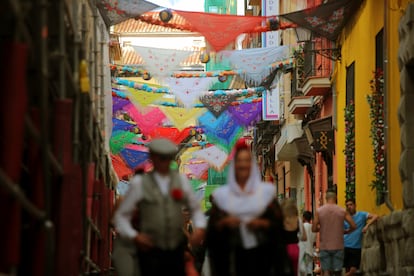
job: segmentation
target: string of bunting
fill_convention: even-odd
[[[135,19],[149,24],[161,26],[185,31],[189,31],[193,32],[197,30],[190,24],[186,22],[180,24],[176,23],[170,23],[169,20],[161,20],[157,14],[153,13],[145,13],[135,18]],[[296,28],[297,24],[294,23],[282,22],[279,21],[276,16],[272,16],[264,17],[262,16],[263,21],[267,24],[260,26],[255,27],[250,33],[268,32],[269,31],[282,30],[292,28]],[[171,12],[170,19],[174,16],[178,16],[175,12],[171,10],[168,11]],[[277,24],[273,23],[277,21]]]
[[[211,77],[230,76],[244,74],[243,70],[215,70],[217,71],[197,72],[175,72],[171,74],[171,77],[177,78],[206,77]],[[132,66],[111,64],[109,69],[114,72],[115,71],[121,75],[130,75],[139,77],[145,75],[143,74],[148,74],[148,71],[141,68],[137,68]],[[279,69],[283,70],[289,67],[294,66],[294,58],[290,58],[283,61],[279,62],[272,63],[269,67],[271,69]]]
[[[121,85],[145,92],[154,93],[160,93],[171,94],[168,88],[162,87],[153,87],[147,84],[141,84],[137,82],[129,80],[122,79],[120,78],[116,78],[115,81],[116,84]],[[209,95],[218,96],[226,94],[231,94],[237,96],[246,96],[256,94],[261,94],[266,88],[259,86],[261,87],[255,87],[240,89],[224,90],[206,91],[205,94]],[[117,91],[122,92],[121,89]],[[124,98],[127,96],[124,94]]]

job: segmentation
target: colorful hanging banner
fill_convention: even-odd
[[[266,77],[272,72],[272,64],[278,61],[286,60],[289,55],[289,46],[278,46],[280,47],[256,48],[239,50],[229,51],[223,51],[219,54],[221,58],[225,59],[229,59],[234,68],[243,72],[240,76],[247,82],[252,84],[257,85],[261,84]]]
[[[177,107],[163,106],[159,108],[164,112],[164,113],[167,118],[172,122],[172,124],[180,130],[190,126],[197,126],[196,121],[199,116],[205,112],[206,112],[206,108],[195,108],[189,109]]]
[[[328,1],[321,5],[303,10],[281,15],[284,18],[295,23],[299,26],[309,30],[321,36],[329,39],[335,41],[346,24],[359,9],[360,5],[364,1],[360,0],[337,0],[335,1]]]
[[[215,117],[219,117],[236,98],[236,96],[234,95],[228,94],[218,95],[208,94],[210,95],[205,95],[200,98],[200,100],[204,105]]]
[[[151,137],[160,137],[167,138],[173,141],[177,144],[181,143],[184,139],[191,135],[190,132],[195,128],[191,127],[188,127],[181,130],[175,127],[158,127],[160,128],[156,128],[151,134]]]
[[[166,83],[170,88],[170,90],[184,106],[184,107],[188,108],[192,107],[199,98],[201,94],[208,90],[214,82],[217,82],[217,78],[166,78]]]
[[[139,109],[143,109],[149,105],[158,101],[163,97],[163,93],[156,93],[148,92],[141,90],[136,90],[131,88],[127,88],[126,94],[131,102]]]
[[[200,158],[207,161],[210,165],[211,166],[220,171],[223,169],[228,157],[228,154],[216,146],[214,145],[207,148],[197,151],[193,153],[193,157]]]
[[[151,107],[147,113],[143,114],[139,111],[136,108],[133,104],[129,104],[124,107],[124,109],[136,123],[139,128],[144,135],[148,136],[152,131],[158,127],[160,127],[165,119],[165,115],[164,114],[158,107]]]
[[[174,71],[178,71],[180,68],[180,63],[186,58],[195,52],[191,51],[157,48],[151,47],[133,46],[134,50],[142,57],[145,63],[144,66],[154,77],[162,81],[166,78],[171,76]]]
[[[122,22],[130,18],[138,17],[144,13],[150,11],[159,7],[159,6],[153,3],[142,0],[96,0],[96,5],[104,21],[107,26],[111,26]]]
[[[111,154],[111,158],[113,169],[114,167],[115,172],[119,179],[123,179],[123,178],[133,174],[133,170],[127,166],[122,158],[118,155]]]
[[[222,50],[237,38],[240,34],[245,33],[254,32],[256,28],[261,26],[265,21],[265,17],[253,16],[224,15],[213,13],[178,11],[174,11],[178,14],[186,19],[191,25],[194,31],[201,33],[206,39],[215,51],[218,52]]]
[[[199,161],[198,159],[193,159],[195,160],[189,160],[191,161],[183,166],[185,166],[184,170],[187,172],[192,176],[196,178],[200,178],[208,169],[210,166],[207,162],[203,161]],[[193,161],[196,160],[198,161]]]
[[[199,123],[204,132],[207,137],[209,142],[216,144],[226,151],[229,152],[233,146],[234,142],[242,131],[243,130],[235,120],[231,116],[231,114],[227,112],[223,112],[217,119],[210,111],[205,113],[199,117]]]
[[[233,117],[234,118],[238,121],[240,125],[247,126],[252,125],[262,119],[262,105],[261,101],[257,101],[255,102],[249,102],[237,105],[233,105],[228,108],[228,110]]]
[[[131,169],[134,169],[145,162],[149,159],[149,153],[144,151],[139,151],[127,148],[125,148],[120,151],[120,154],[125,161]]]

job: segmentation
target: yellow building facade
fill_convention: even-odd
[[[346,162],[344,150],[350,145],[346,145],[345,114],[345,109],[347,101],[347,81],[350,67],[353,69],[354,98],[353,96],[355,125],[354,131],[355,137],[355,155],[354,159],[355,177],[355,196],[358,209],[379,214],[387,214],[392,209],[399,210],[403,208],[402,197],[402,185],[399,173],[399,157],[401,152],[400,143],[400,130],[398,120],[397,111],[400,98],[400,83],[397,57],[398,51],[398,27],[399,21],[409,1],[395,0],[365,0],[358,11],[342,32],[339,42],[342,56],[341,60],[336,62],[333,77],[335,87],[337,118],[335,123],[337,128],[336,137],[336,180],[338,187],[338,204],[344,207],[345,201],[346,179]],[[375,163],[374,161],[372,140],[370,133],[371,120],[370,115],[370,108],[366,96],[372,94],[370,82],[374,77],[373,73],[378,65],[378,55],[383,61],[385,96],[385,127],[386,133],[385,144],[388,194],[384,203],[377,205],[375,190],[372,190],[370,184],[374,178]],[[378,38],[382,38],[385,43],[379,43]]]

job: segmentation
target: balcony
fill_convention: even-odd
[[[331,87],[331,83],[329,78],[327,77],[312,76],[307,78],[304,83],[302,90],[305,96],[322,96],[326,94],[330,91]]]
[[[288,105],[289,112],[292,114],[306,114],[310,107],[311,108],[313,105],[314,101],[313,97],[309,96],[297,96],[292,98]]]
[[[275,146],[275,159],[279,161],[287,161],[296,160],[299,152],[297,147],[294,141],[302,136],[303,132],[301,124],[301,120],[291,124],[286,124],[282,127],[281,131],[281,135]]]
[[[323,39],[317,39],[314,41],[305,43],[302,53],[298,53],[297,63],[297,70],[296,70],[292,80],[292,91],[298,91],[305,96],[322,96],[328,93],[331,89],[331,85],[330,76],[332,68],[332,62],[329,57],[329,53],[333,51],[330,47],[332,47],[331,42]]]

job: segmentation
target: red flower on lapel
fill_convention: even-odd
[[[173,199],[177,201],[181,201],[183,199],[184,195],[183,191],[180,189],[176,188],[171,190],[171,195]]]

